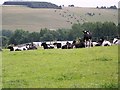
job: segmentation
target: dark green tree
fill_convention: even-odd
[[[120,37],[120,22],[117,27],[117,36]]]
[[[0,42],[2,42],[1,45],[4,49],[5,48],[8,46],[8,41],[9,41],[8,37],[4,36],[0,36]]]
[[[18,30],[16,30],[12,36],[9,41],[9,44],[16,44],[14,45],[25,43],[27,42],[27,37],[29,33],[28,31]]]

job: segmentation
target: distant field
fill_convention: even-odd
[[[92,48],[74,49],[65,50],[59,49],[46,50],[40,49],[32,51],[11,52],[7,50],[3,50],[2,55],[3,59],[2,61],[3,71],[2,71],[3,88],[117,88],[118,86],[118,47],[116,46],[112,46],[108,47],[96,47]]]
[[[38,31],[42,28],[54,29],[63,28],[70,29],[73,24],[74,23],[78,23],[78,22],[82,23],[87,22],[92,22],[101,21],[99,22],[111,21],[117,24],[118,22],[118,11],[116,10],[108,9],[104,9],[86,8],[74,8],[66,7],[62,9],[40,9],[36,8],[36,9],[20,6],[3,6],[2,8],[2,12],[3,18],[2,16],[3,29],[7,29],[11,30],[22,29],[30,31]],[[88,13],[95,14],[92,16],[88,15]]]

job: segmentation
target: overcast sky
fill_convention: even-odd
[[[82,7],[92,7],[101,6],[105,6],[110,7],[108,6],[116,5],[118,8],[118,3],[120,0],[0,0],[0,4],[1,4],[5,1],[44,1],[53,3],[59,5],[63,5],[67,6],[71,4],[74,4],[75,6]]]

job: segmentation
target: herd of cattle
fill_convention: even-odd
[[[92,34],[88,31],[83,31],[84,35],[82,39],[71,41],[59,41],[45,42],[34,42],[20,45],[16,46],[11,46],[13,45],[8,46],[8,49],[10,49],[10,51],[17,51],[30,50],[34,50],[38,48],[36,47],[43,47],[45,49],[52,49],[56,48],[61,49],[59,48],[63,49],[67,49],[80,48],[85,48],[97,46],[107,46],[116,45],[120,45],[120,39],[116,38],[114,38],[112,42],[106,40],[102,38],[97,41],[98,42],[93,42],[92,39]]]
[[[59,49],[66,49],[81,48],[93,47],[98,46],[105,46],[118,45],[119,44],[120,46],[120,40],[116,38],[114,38],[112,43],[106,40],[102,39],[101,39],[97,42],[91,42],[91,46],[88,41],[87,43],[82,40],[79,39],[78,41],[73,40],[75,41],[59,41],[45,42],[34,42],[21,45],[15,46],[11,46],[13,45],[8,46],[8,49],[10,49],[10,51],[16,51],[31,50],[35,50],[39,47],[43,47],[45,49],[56,49],[54,48]]]

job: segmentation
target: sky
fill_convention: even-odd
[[[76,6],[77,7],[93,7],[100,6],[98,7],[105,6],[107,7],[115,5],[118,7],[118,3],[120,0],[0,0],[0,4],[3,4],[4,1],[42,1],[49,2],[53,3],[57,5],[62,5],[67,6],[72,4]]]

